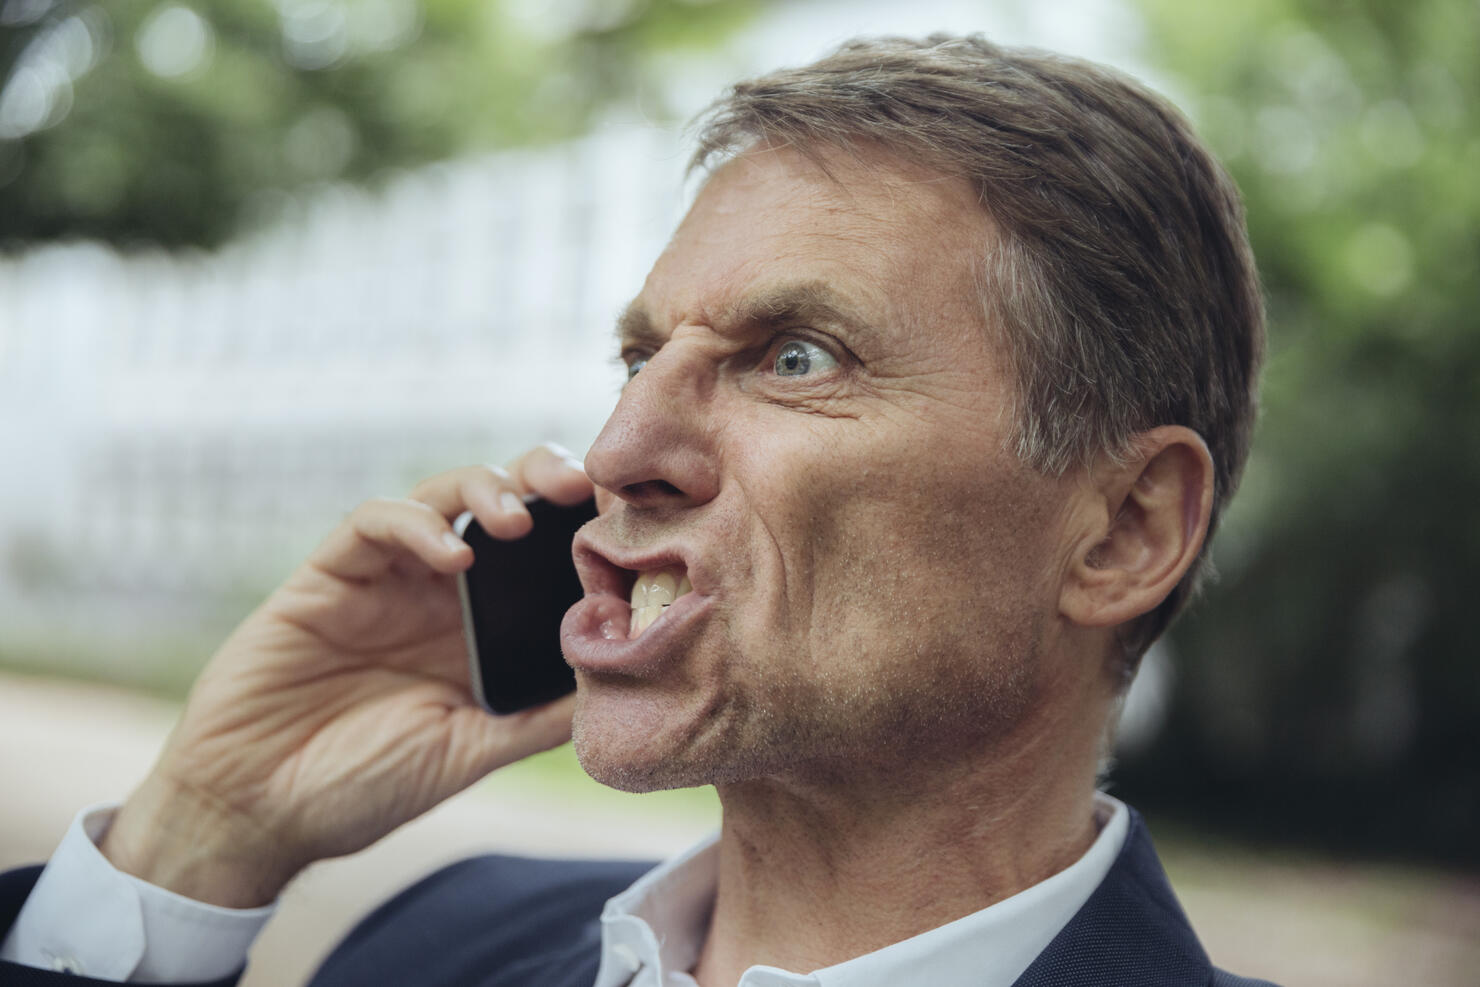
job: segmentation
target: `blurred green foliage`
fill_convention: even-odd
[[[709,44],[750,17],[762,0],[573,0],[561,3],[464,0],[166,0],[2,0],[0,9],[0,246],[75,235],[122,243],[146,241],[172,246],[219,244],[276,191],[319,181],[372,179],[382,172],[475,148],[552,140],[580,133],[609,105],[639,95],[644,112],[663,117],[662,89],[644,79],[653,52]]]
[[[1137,803],[1173,807],[1263,834],[1301,837],[1332,848],[1378,849],[1480,863],[1480,682],[1472,596],[1480,585],[1480,63],[1480,8],[1465,0],[1263,0],[1217,5],[1145,0],[1149,54],[1182,87],[1178,95],[1239,180],[1270,305],[1271,353],[1264,384],[1263,420],[1247,479],[1214,550],[1222,579],[1174,633],[1178,679],[1170,724],[1152,750],[1123,763],[1117,777]]]

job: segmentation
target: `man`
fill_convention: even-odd
[[[715,107],[699,136],[707,182],[618,327],[630,380],[583,466],[538,449],[504,470],[462,469],[426,481],[406,500],[362,504],[224,645],[203,674],[154,771],[124,807],[74,828],[6,939],[4,958],[120,979],[231,979],[263,909],[308,862],[361,848],[494,768],[566,739],[596,779],[631,791],[715,783],[724,809],[718,840],[645,877],[622,866],[481,860],[440,873],[377,912],[321,971],[320,983],[654,985],[1240,983],[1209,966],[1162,876],[1139,818],[1094,788],[1114,713],[1140,655],[1193,592],[1206,538],[1237,481],[1247,450],[1262,337],[1261,301],[1234,187],[1174,112],[1134,84],[1095,66],[964,38],[852,43],[818,64],[741,85]],[[484,716],[468,699],[453,575],[471,562],[449,521],[468,508],[499,538],[528,530],[523,494],[575,503],[595,489],[600,513],[573,546],[586,597],[566,615],[561,644],[579,682],[575,698],[502,720]],[[62,879],[101,869],[142,917],[126,951],[89,945]],[[634,619],[630,597],[662,572],[693,586],[653,621]],[[35,873],[8,877],[13,912]],[[180,956],[210,926],[209,957]]]

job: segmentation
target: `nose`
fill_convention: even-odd
[[[678,509],[705,504],[719,493],[719,476],[707,420],[712,416],[715,387],[714,365],[698,340],[670,338],[626,384],[612,413],[588,453],[584,464],[592,481],[627,504],[640,509]]]

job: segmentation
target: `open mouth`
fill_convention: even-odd
[[[684,565],[670,565],[659,569],[636,572],[630,592],[631,613],[628,629],[628,639],[636,638],[663,615],[667,608],[693,589]]]
[[[692,583],[686,553],[676,546],[630,551],[595,544],[589,533],[583,532],[576,536],[573,548],[573,558],[587,596],[574,608],[579,618],[573,625],[612,643],[633,641],[641,637],[656,624],[667,624],[675,618],[667,613],[678,605],[676,613],[691,611],[701,600]]]
[[[597,547],[589,533],[581,532],[575,539],[572,554],[586,594],[569,609],[561,627],[562,650],[579,675],[617,674],[641,678],[658,675],[668,664],[680,660],[716,605],[703,566],[693,567],[688,552],[676,545],[628,551],[607,546]],[[696,590],[690,578],[698,580],[700,588]]]

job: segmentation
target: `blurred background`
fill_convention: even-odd
[[[771,67],[813,59],[854,33],[976,32],[1109,62],[1143,79],[1182,106],[1239,179],[1268,295],[1272,337],[1255,458],[1213,551],[1221,578],[1150,658],[1133,694],[1111,790],[1145,811],[1214,959],[1241,972],[1308,984],[1475,983],[1480,961],[1480,682],[1470,598],[1480,583],[1480,6],[1472,0],[1251,0],[1233,5],[1144,0],[849,0],[188,0],[0,0],[0,782],[11,795],[0,817],[0,865],[45,856],[79,804],[128,792],[212,646],[354,504],[455,464],[502,461],[540,438],[584,452],[618,392],[609,329],[682,212],[685,121],[730,82]],[[298,938],[275,922],[255,982],[293,983],[318,942],[353,917],[360,881],[403,879],[456,848],[495,846],[559,852],[662,854],[713,825],[713,796],[700,792],[633,801],[590,785],[560,751],[488,782],[418,827],[294,892],[306,918]]]

